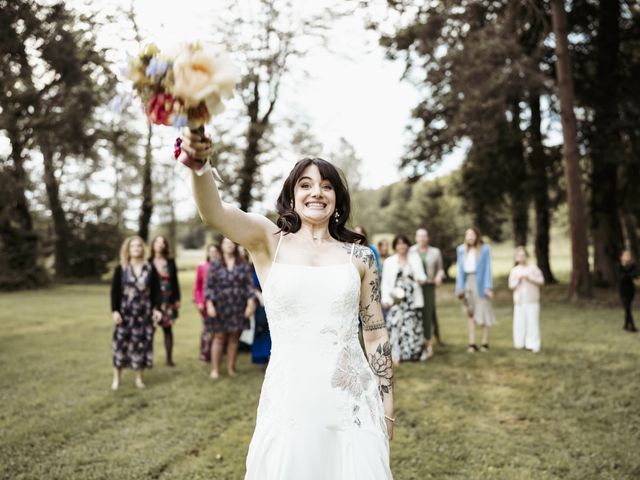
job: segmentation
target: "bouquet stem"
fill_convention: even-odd
[[[209,160],[200,160],[191,158],[183,149],[178,156],[177,160],[182,163],[186,166],[196,171],[200,170]],[[201,139],[205,139],[205,130],[203,125],[194,128],[192,127],[189,128],[192,133],[199,136]]]

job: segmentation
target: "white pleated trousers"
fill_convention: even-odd
[[[541,346],[540,327],[539,321],[540,307],[540,303],[530,303],[526,304],[514,304],[513,329],[513,341],[516,349],[520,349],[525,348],[536,352],[540,351]]]

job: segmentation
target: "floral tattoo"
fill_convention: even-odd
[[[393,372],[391,354],[391,345],[389,341],[387,341],[383,344],[379,344],[373,354],[369,354],[369,363],[372,370],[379,380],[379,386],[378,386],[381,397],[383,400],[385,394],[390,394],[393,386]]]

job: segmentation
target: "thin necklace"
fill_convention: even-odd
[[[315,243],[323,241],[326,241],[330,239],[331,237],[330,235],[326,237],[318,237],[312,236],[312,241]]]

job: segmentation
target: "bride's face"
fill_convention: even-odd
[[[329,180],[322,179],[318,167],[314,165],[311,165],[303,171],[294,188],[294,209],[300,217],[302,221],[315,224],[322,223],[330,220],[336,209],[336,196],[335,191]]]

